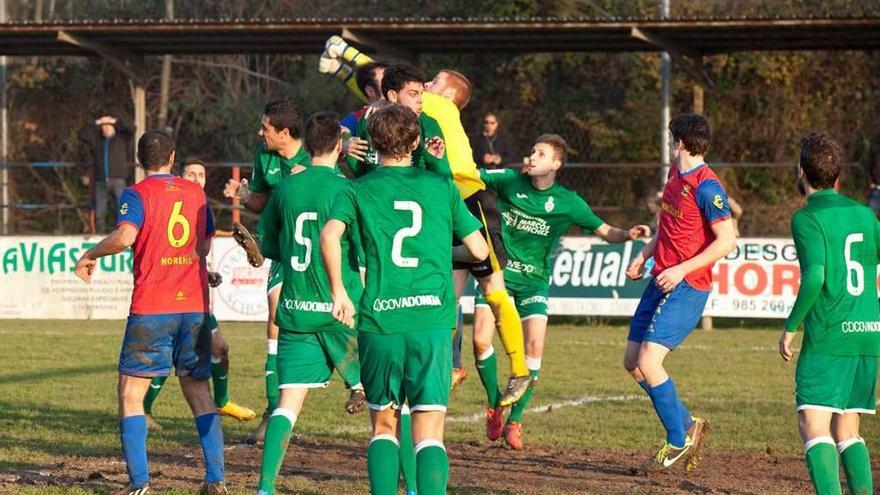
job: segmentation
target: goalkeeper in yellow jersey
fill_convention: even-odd
[[[501,232],[500,214],[493,196],[486,191],[486,186],[480,178],[468,138],[460,121],[460,111],[470,100],[471,84],[465,76],[453,70],[443,69],[429,82],[423,95],[423,113],[438,121],[446,142],[446,151],[453,178],[468,209],[482,224],[481,232],[490,246],[490,257],[476,263],[453,263],[456,294],[460,298],[470,275],[474,275],[485,298],[495,318],[497,330],[510,360],[511,376],[506,389],[499,402],[500,406],[510,406],[524,395],[531,383],[525,357],[522,325],[514,303],[508,298],[503,277],[503,271],[507,260]],[[332,60],[356,68],[374,61],[373,59],[347,44],[341,37],[334,36],[327,40],[321,59],[321,67],[333,65]],[[355,84],[346,84],[354,94],[365,101],[365,96],[357,90]]]

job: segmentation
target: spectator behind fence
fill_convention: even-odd
[[[482,130],[472,141],[472,147],[474,155],[474,160],[480,168],[501,168],[513,163],[517,160],[513,147],[506,133],[500,130],[500,124],[496,115],[490,112],[485,115],[482,122]]]
[[[870,209],[874,211],[875,215],[880,215],[880,134],[876,134],[872,140],[868,154],[864,163],[864,168],[869,187],[867,202]]]
[[[132,128],[117,117],[110,115],[105,115],[83,127],[79,134],[80,139],[88,145],[91,156],[90,178],[92,185],[92,203],[95,215],[96,232],[107,233],[107,206],[111,192],[114,201],[112,206],[114,224],[119,201],[124,189],[130,184],[132,168],[129,150]]]

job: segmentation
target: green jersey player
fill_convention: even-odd
[[[880,338],[880,308],[877,297],[877,267],[880,260],[880,226],[872,211],[836,192],[844,155],[838,143],[826,135],[813,133],[802,139],[798,172],[799,185],[807,197],[807,205],[796,212],[792,219],[792,232],[801,269],[801,283],[797,298],[779,341],[779,352],[787,362],[793,358],[791,346],[797,327],[804,322],[804,336],[796,371],[796,400],[800,433],[805,444],[805,460],[817,494],[840,494],[839,465],[843,466],[851,494],[873,494],[870,459],[864,440],[859,435],[860,414],[875,414]]]
[[[411,66],[402,64],[386,67],[382,80],[382,99],[372,105],[358,122],[355,131],[355,136],[368,145],[360,160],[351,155],[347,156],[347,163],[351,171],[356,177],[360,177],[378,167],[378,154],[372,146],[368,126],[369,118],[376,109],[390,104],[399,103],[408,107],[418,116],[420,128],[419,146],[412,152],[412,165],[451,178],[452,174],[444,147],[443,134],[437,121],[422,112],[422,98],[425,76]]]
[[[340,124],[334,114],[318,113],[309,118],[304,127],[304,146],[312,157],[313,166],[282,180],[273,193],[261,217],[263,223],[262,248],[265,256],[278,262],[282,269],[283,281],[275,323],[280,327],[278,350],[278,371],[280,400],[268,423],[258,493],[264,495],[274,493],[274,487],[292,430],[309,389],[326,387],[334,369],[363,397],[355,331],[335,320],[331,313],[332,304],[329,286],[318,247],[321,228],[328,218],[335,196],[348,182],[336,167],[342,144]],[[343,262],[341,266],[343,283],[347,291],[357,300],[362,290],[356,252],[347,235],[342,241]]]
[[[515,449],[522,449],[521,417],[530,400],[539,374],[547,325],[550,274],[549,257],[563,234],[573,225],[579,226],[587,233],[594,233],[606,241],[618,243],[650,235],[650,227],[638,224],[626,231],[604,223],[578,194],[555,182],[556,175],[566,161],[566,143],[559,135],[548,134],[539,137],[533,147],[525,173],[510,169],[481,170],[481,179],[497,193],[497,203],[503,219],[502,229],[508,261],[504,271],[505,284],[515,303],[523,324],[526,361],[533,384],[523,397],[513,405],[507,423],[503,423],[503,408],[499,406],[500,392],[497,387],[497,366],[492,343],[494,317],[484,298],[478,293],[475,303],[474,348],[477,369],[487,393],[487,437],[494,442],[504,433],[506,443]]]
[[[445,494],[448,477],[448,460],[443,443],[443,428],[451,381],[451,335],[456,323],[457,306],[451,272],[453,235],[464,243],[455,253],[469,254],[470,259],[481,259],[488,255],[488,246],[479,232],[480,224],[467,210],[454,184],[448,179],[410,166],[412,152],[419,144],[419,124],[414,112],[398,104],[377,111],[368,124],[374,147],[379,153],[379,168],[350,185],[339,194],[321,236],[321,248],[332,292],[334,317],[352,327],[356,313],[362,379],[371,413],[373,435],[366,458],[373,495],[398,494],[399,452],[397,433],[400,407],[407,401],[412,412],[413,438],[415,444],[418,491],[420,495]],[[356,311],[344,284],[340,241],[346,230],[356,226],[359,230],[366,261],[366,284]]]
[[[228,180],[223,192],[227,198],[237,198],[245,208],[256,213],[261,213],[270,199],[272,192],[282,179],[292,174],[295,169],[310,166],[310,158],[302,143],[303,121],[296,106],[291,100],[281,100],[268,103],[263,112],[258,133],[260,140],[254,159],[254,166],[250,182],[246,178],[241,181]],[[265,381],[267,406],[260,424],[246,442],[255,443],[262,441],[270,413],[277,405],[279,398],[277,367],[278,328],[275,319],[281,287],[281,270],[279,264],[271,263],[267,284],[268,317],[267,322],[267,357],[265,365]],[[257,268],[263,264],[263,259],[257,239],[262,233],[262,220],[257,223],[257,237],[253,237],[241,224],[234,224],[233,236],[246,252],[250,263]]]

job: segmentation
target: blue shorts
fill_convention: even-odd
[[[209,379],[211,369],[211,331],[206,323],[206,313],[173,313],[175,314],[129,315],[119,358],[118,370],[121,374],[140,377],[169,376],[173,366],[178,376],[189,376],[198,380]]]
[[[648,284],[632,319],[628,337],[629,341],[640,343],[645,341],[657,343],[671,350],[680,345],[695,327],[701,316],[709,296],[709,291],[703,291],[695,289],[683,279],[669,294],[663,292],[652,279]]]

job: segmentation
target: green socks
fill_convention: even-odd
[[[268,409],[271,413],[277,406],[280,399],[279,382],[277,371],[277,340],[268,340],[268,351],[265,369],[266,394],[268,405]]]
[[[258,495],[270,495],[274,493],[275,482],[283,462],[290,439],[293,427],[297,418],[292,411],[285,409],[276,409],[272,414],[267,426],[263,450],[260,478],[258,488]]]
[[[532,384],[519,401],[518,401],[512,406],[510,414],[507,421],[508,423],[512,422],[521,423],[522,414],[526,409],[532,396],[541,369],[532,369],[530,365],[530,369],[529,373]],[[527,357],[527,361],[531,359]],[[540,364],[540,359],[537,360]]]
[[[481,381],[487,394],[488,406],[493,409],[497,407],[500,396],[500,392],[498,388],[497,365],[497,359],[494,349],[491,345],[482,354],[476,357],[476,367]]]
[[[220,408],[226,405],[229,401],[228,394],[228,361],[221,358],[214,358],[212,355],[211,362],[211,372],[213,387],[214,399],[216,407]]]
[[[145,414],[152,414],[152,407],[153,403],[160,393],[168,377],[169,376],[158,376],[153,378],[144,399],[143,407],[144,407]]]
[[[418,495],[445,495],[447,492],[447,487],[449,475],[449,464],[447,454],[442,442],[435,440],[424,440],[415,447],[416,452],[418,479]]]
[[[811,439],[805,445],[805,458],[809,474],[818,495],[841,495],[841,489],[839,475],[838,451],[832,437],[828,436]]]
[[[843,466],[849,490],[851,495],[869,495],[873,494],[873,483],[872,479],[870,459],[868,451],[864,441],[861,437],[851,438],[837,444],[837,448],[840,453],[840,461]]]
[[[367,453],[367,467],[370,483],[370,495],[397,495],[400,463],[399,456],[399,447],[398,440],[392,435],[375,435],[371,441]]]
[[[401,409],[399,425],[400,459],[400,469],[402,473],[407,492],[416,492],[417,488],[416,467],[416,459],[413,442],[411,412],[406,404]]]

